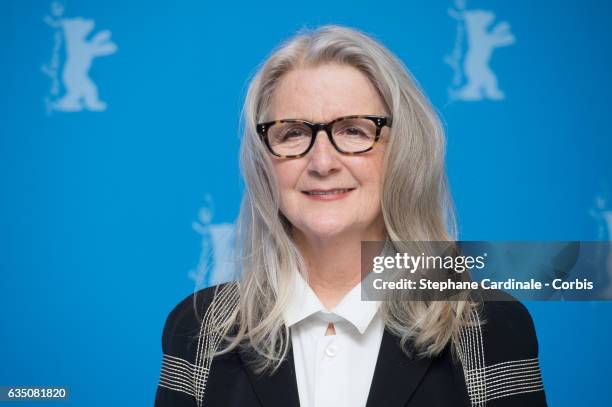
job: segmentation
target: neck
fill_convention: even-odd
[[[336,236],[323,238],[308,236],[294,229],[293,238],[305,261],[308,272],[308,282],[311,287],[323,305],[329,310],[339,303],[344,296],[357,284],[361,281],[361,241],[366,240],[381,240],[385,237],[383,230],[370,231],[359,234],[353,233],[349,236]]]

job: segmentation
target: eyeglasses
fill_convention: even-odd
[[[386,126],[391,127],[392,118],[372,115],[351,115],[337,118],[327,123],[313,123],[305,120],[295,119],[285,119],[256,124],[257,132],[273,155],[284,158],[297,158],[305,156],[313,146],[319,131],[325,130],[330,141],[337,151],[343,154],[352,155],[366,152],[372,149],[380,137],[382,127]]]

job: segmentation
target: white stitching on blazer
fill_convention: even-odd
[[[227,285],[216,294],[205,312],[200,328],[196,353],[195,364],[181,358],[165,354],[163,355],[159,386],[172,390],[182,392],[194,397],[198,407],[202,407],[204,396],[212,362],[212,355],[216,352],[223,337],[228,331],[220,332],[210,328],[221,325],[237,308],[239,296],[236,282]]]
[[[543,387],[539,365],[538,358],[506,361],[486,366],[484,356],[483,338],[480,319],[476,310],[472,310],[469,320],[469,325],[461,330],[459,337],[459,341],[456,345],[458,355],[462,364],[468,392],[472,406],[477,407],[485,406],[487,402],[495,399],[523,393],[542,391]]]
[[[197,406],[202,407],[207,382],[213,358],[211,357],[217,350],[223,337],[227,332],[227,328],[223,333],[210,328],[218,326],[225,321],[237,309],[238,305],[239,296],[237,283],[233,282],[225,286],[213,299],[205,314],[201,326],[196,355],[196,365],[194,381],[195,385]]]

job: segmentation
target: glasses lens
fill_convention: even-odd
[[[284,122],[272,125],[268,130],[268,138],[271,148],[276,154],[283,155],[298,155],[303,153],[309,146],[311,139],[311,129],[306,125],[302,123]]]
[[[366,150],[373,146],[376,136],[377,128],[372,120],[360,118],[354,118],[350,119],[345,119],[334,123],[332,131],[334,140],[337,145],[342,151],[355,153]]]

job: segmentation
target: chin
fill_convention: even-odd
[[[308,219],[301,219],[299,229],[307,233],[312,236],[325,237],[331,237],[349,232],[355,228],[355,224],[351,222],[346,222],[336,217],[329,216],[325,219],[321,218],[313,219],[309,223]]]

